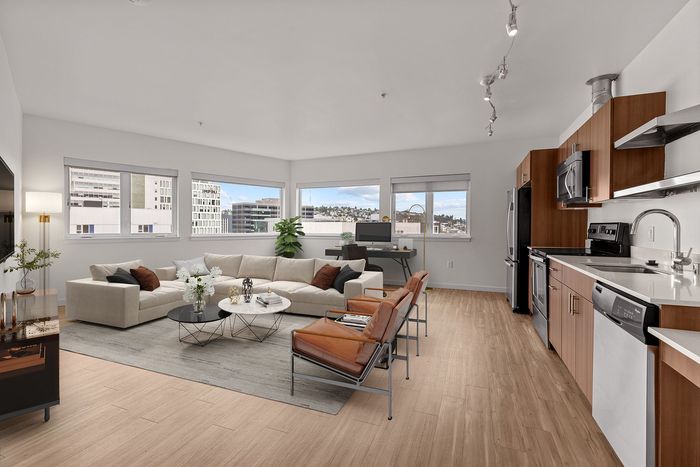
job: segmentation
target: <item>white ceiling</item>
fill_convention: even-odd
[[[297,159],[486,141],[484,127],[490,112],[482,97],[479,77],[493,69],[509,44],[504,25],[509,8],[506,0],[152,0],[147,6],[135,7],[126,0],[0,0],[0,28],[24,112],[279,158]],[[582,111],[591,92],[584,82],[592,76],[621,70],[688,0],[522,0],[518,13],[520,30],[512,55],[508,79],[495,85],[495,99],[499,113],[494,140],[559,135]]]

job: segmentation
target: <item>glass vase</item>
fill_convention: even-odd
[[[205,297],[197,297],[193,303],[193,307],[195,312],[198,313],[203,313],[206,307],[206,302],[204,298]]]
[[[21,278],[16,284],[16,289],[15,289],[18,294],[23,295],[32,294],[36,289],[36,283],[28,274],[24,274]]]

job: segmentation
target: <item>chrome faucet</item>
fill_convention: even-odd
[[[650,209],[642,212],[636,217],[632,224],[630,231],[630,235],[636,235],[640,221],[649,214],[660,214],[666,216],[672,221],[674,230],[674,243],[673,247],[674,251],[673,264],[673,270],[681,272],[683,271],[684,266],[689,265],[692,263],[690,256],[692,249],[691,247],[687,255],[687,256],[680,250],[681,246],[681,227],[679,219],[672,213],[663,209]]]

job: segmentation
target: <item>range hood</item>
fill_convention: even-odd
[[[697,191],[700,186],[700,171],[669,178],[663,180],[621,190],[615,191],[613,199],[628,198],[646,199],[653,198],[662,198],[674,194],[686,192]]]
[[[654,147],[658,147],[663,146],[675,140],[700,130],[700,105],[696,105],[682,110],[657,117],[644,124],[616,141],[614,145],[615,149],[624,149]]]

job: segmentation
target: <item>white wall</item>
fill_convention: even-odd
[[[34,116],[24,115],[23,143],[24,191],[64,191],[64,175],[63,160],[66,156],[91,160],[116,162],[150,167],[171,168],[179,170],[178,186],[179,220],[180,239],[156,239],[111,241],[95,239],[65,239],[63,215],[52,215],[50,245],[63,255],[51,270],[50,285],[59,289],[59,300],[64,299],[64,284],[66,280],[89,276],[88,266],[93,263],[114,262],[142,258],[150,268],[171,265],[171,260],[189,258],[208,252],[244,252],[252,254],[274,254],[273,237],[250,239],[190,239],[191,195],[189,189],[192,171],[287,182],[289,174],[289,162],[281,160],[112,130]],[[24,237],[32,243],[38,245],[40,232],[37,216],[25,214]]]
[[[15,89],[11,72],[2,38],[0,38],[0,156],[14,173],[15,177],[15,237],[19,238],[21,231],[21,215],[22,197],[20,196],[22,184],[22,110]],[[14,286],[17,279],[17,274],[3,274],[0,268],[0,290],[5,291],[14,290]]]
[[[429,240],[427,246],[427,268],[432,276],[431,285],[438,287],[499,291],[504,291],[505,269],[503,264],[505,237],[505,206],[506,190],[515,183],[514,169],[530,149],[556,147],[556,138],[412,150],[298,161],[292,161],[290,186],[294,194],[296,183],[380,179],[380,215],[394,216],[391,212],[390,177],[460,173],[471,173],[471,227],[472,241]],[[338,243],[338,238],[304,238],[304,257],[322,256],[325,248]],[[385,282],[390,283],[404,283],[400,267],[389,260],[373,259],[385,269]],[[412,269],[417,270],[422,264],[421,241],[413,240],[420,255],[412,260]],[[454,269],[447,268],[447,260],[454,260]]]
[[[686,5],[660,32],[621,73],[616,85],[615,95],[625,95],[661,91],[667,91],[666,109],[668,113],[700,103],[700,29],[696,26],[700,18],[700,0],[690,0]],[[682,227],[682,246],[685,251],[692,247],[700,254],[700,193],[692,193],[656,200],[622,200],[606,202],[603,207],[589,210],[589,222],[616,221],[631,221],[643,210],[651,208],[664,208],[679,216]],[[700,131],[666,146],[666,177],[700,170]],[[672,224],[662,216],[654,215],[645,219],[640,225],[640,234],[632,240],[635,245],[644,248],[671,250],[672,242]],[[559,138],[563,142],[590,114],[590,105],[582,114]],[[650,240],[649,231],[653,227],[655,231],[655,241]]]

